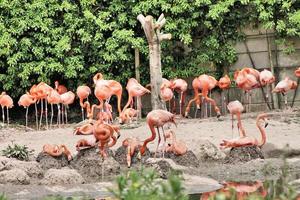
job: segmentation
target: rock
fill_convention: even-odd
[[[120,165],[124,165],[127,166],[127,148],[123,147],[125,146],[120,146],[115,152],[114,158]],[[145,154],[142,156],[141,161],[138,157],[138,153],[140,153],[136,150],[133,156],[132,155],[131,166],[133,166],[138,163],[143,162],[141,163],[145,163],[148,158],[150,158],[151,154],[149,150],[147,149],[146,148]]]
[[[183,155],[179,156],[178,156],[173,153],[166,152],[165,154],[165,158],[169,158],[171,159],[177,164],[190,167],[198,167],[200,162],[196,156],[192,151],[187,151],[187,153]]]
[[[41,182],[42,184],[47,185],[57,185],[76,184],[82,184],[85,182],[83,178],[76,170],[67,168],[62,168],[60,169],[50,169],[45,172],[45,174],[44,178]]]
[[[231,163],[244,162],[248,162],[248,161],[260,158],[260,159],[264,159],[263,153],[262,152],[260,148],[256,146],[249,146],[245,147],[236,147],[231,149],[229,153],[226,157],[224,161],[224,163]]]
[[[5,184],[9,183],[19,185],[25,185],[30,183],[30,179],[28,175],[23,170],[19,169],[12,169],[10,170],[5,170],[0,172],[0,183]]]
[[[189,149],[193,151],[199,160],[204,161],[216,161],[223,160],[226,156],[223,152],[218,149],[214,144],[207,140],[197,140],[194,142],[198,145],[193,148]]]
[[[146,160],[146,166],[154,168],[157,172],[161,178],[166,179],[167,179],[171,172],[172,171],[180,171],[185,169],[184,167],[176,164],[173,160],[166,158],[165,159],[159,158],[150,158]]]
[[[63,154],[62,155],[57,157],[53,157],[48,154],[42,152],[40,153],[39,153],[36,159],[37,163],[38,161],[42,169],[47,169],[54,168],[59,169],[68,165],[68,163],[67,156]]]
[[[11,160],[6,163],[5,168],[7,170],[15,169],[19,169],[24,170],[29,177],[40,178],[42,177],[43,173],[43,171],[38,163],[33,161],[29,162],[16,160]]]
[[[85,180],[92,181],[99,181],[102,176],[109,176],[118,174],[120,170],[120,166],[118,162],[112,157],[112,153],[113,154],[111,150],[108,151],[108,157],[103,160],[103,159],[100,155],[97,148],[91,148],[89,149],[81,150],[74,158],[71,162],[71,167],[77,170],[85,179]]]

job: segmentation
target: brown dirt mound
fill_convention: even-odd
[[[258,159],[264,159],[263,153],[262,152],[260,148],[256,146],[250,146],[246,147],[236,147],[231,149],[229,153],[226,157],[224,163],[232,163],[243,162],[247,162],[251,160]]]
[[[169,158],[173,160],[175,163],[183,166],[194,167],[198,167],[199,165],[199,161],[195,154],[191,151],[187,151],[187,153],[183,155],[179,156],[178,156],[173,153],[166,152],[165,154],[165,158]]]
[[[68,165],[69,163],[67,159],[67,156],[63,154],[62,155],[57,157],[53,157],[45,153],[41,152],[42,153],[39,153],[36,159],[37,162],[39,162],[42,169],[47,169],[54,168],[59,169]]]
[[[108,155],[108,157],[103,160],[98,151],[98,148],[94,147],[94,148],[85,149],[80,151],[73,159],[71,162],[71,167],[77,170],[83,177],[87,182],[92,182],[101,180],[104,176],[108,178],[113,175],[115,175],[119,173],[120,167],[119,163],[113,158],[113,152],[110,150],[107,151]]]
[[[127,153],[127,149],[125,147],[121,146],[115,152],[115,153],[114,157],[117,162],[121,165],[126,165],[127,167],[127,159],[126,157]],[[151,154],[149,150],[147,148],[144,155],[143,155],[141,160],[139,160],[137,155],[138,155],[139,152],[137,150],[135,151],[133,156],[132,157],[131,165],[134,166],[136,164],[141,163],[139,162],[145,163],[145,161],[149,158]]]

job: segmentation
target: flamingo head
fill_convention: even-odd
[[[55,81],[55,89],[58,89],[59,83],[58,81]]]
[[[297,87],[297,82],[296,81],[292,81],[292,84],[291,89],[296,89]]]
[[[103,79],[103,75],[101,73],[97,73],[93,78],[94,85],[95,84],[96,84],[98,80],[102,80]]]

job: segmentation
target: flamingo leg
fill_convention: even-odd
[[[35,109],[36,123],[36,129],[39,130],[38,118],[37,109],[37,104],[35,101]]]
[[[160,134],[159,129],[157,126],[158,138],[158,143],[155,151],[154,158],[156,158],[156,153],[157,155],[159,145],[161,141],[161,137]]]
[[[61,126],[61,115],[60,104],[59,103],[57,105],[58,109],[57,122],[60,129]]]
[[[212,107],[213,106],[216,113],[217,113],[217,117],[220,117],[220,111],[217,105],[216,104],[215,100],[211,98],[207,97],[204,97],[207,103],[208,101],[211,105],[212,103]]]
[[[9,127],[9,109],[10,108],[6,107],[7,111],[7,121]]]
[[[61,119],[63,125],[64,123],[64,104],[62,104],[61,113]]]
[[[285,109],[289,108],[288,107],[288,103],[287,94],[284,95],[285,103]]]
[[[45,99],[45,112],[46,124],[46,128],[48,131],[48,112],[47,99]]]
[[[63,106],[65,107],[65,114],[66,120],[65,118],[65,123],[68,124],[68,117],[67,113],[68,109],[68,105]]]
[[[251,102],[252,96],[251,92],[249,92],[249,112],[251,112]]]
[[[28,123],[28,107],[26,107],[26,116],[25,114],[26,122],[26,126],[25,131],[27,131]]]
[[[41,98],[41,113],[39,126],[41,129],[42,120],[42,118],[43,114],[42,116],[43,112],[43,100]]]
[[[209,117],[211,117],[212,111],[212,106],[210,102],[209,107]],[[211,89],[209,92],[209,96],[211,97]]]
[[[164,158],[165,152],[166,146],[165,148],[166,142],[166,138],[163,126],[162,128],[163,136],[164,141],[163,144],[163,150],[162,152],[163,156],[163,160]]]
[[[182,115],[182,104],[183,92],[181,92],[179,101],[180,109],[180,115]]]
[[[83,107],[81,108],[82,114],[82,120],[84,121],[85,120],[84,115],[84,111]]]
[[[5,114],[4,107],[2,107],[2,116],[3,124],[4,126],[5,118]]]
[[[53,105],[51,102],[51,112],[50,125],[50,130],[52,127],[52,125],[54,113],[53,109]]]
[[[233,121],[234,123],[234,115],[232,113],[231,117],[232,125],[232,139],[233,137],[233,133],[234,125]]]

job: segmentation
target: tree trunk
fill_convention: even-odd
[[[149,47],[150,61],[150,68],[151,90],[151,99],[152,109],[166,109],[165,102],[161,100],[160,95],[160,88],[162,81],[161,58],[161,53],[160,42],[163,40],[170,40],[171,38],[171,34],[164,34],[160,33],[160,29],[163,27],[166,22],[166,21],[163,14],[162,13],[155,24],[153,21],[153,17],[148,15],[149,16],[144,17],[141,13],[137,18],[140,22],[141,23],[145,33],[148,43]]]

